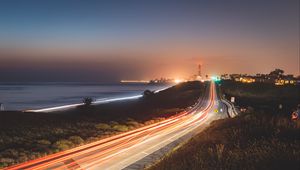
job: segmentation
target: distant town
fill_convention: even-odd
[[[224,74],[219,77],[223,80],[231,80],[244,83],[253,83],[257,82],[264,83],[268,83],[278,85],[295,85],[300,84],[300,76],[296,77],[293,77],[295,76],[290,74],[286,75],[284,74],[284,70],[278,69],[274,69],[276,70],[272,71],[268,74],[258,74],[254,75],[242,74]]]
[[[256,75],[242,74],[223,74],[220,76],[211,76],[207,75],[203,76],[201,71],[202,65],[198,65],[198,70],[197,74],[185,79],[162,78],[158,78],[150,80],[122,80],[119,82],[124,83],[135,83],[156,84],[168,84],[185,82],[190,81],[204,81],[212,79],[215,80],[230,80],[243,83],[254,83],[256,82],[261,83],[265,83],[274,84],[279,86],[286,85],[295,85],[300,84],[300,76],[295,77],[294,75],[290,74],[285,74],[284,70],[280,69],[276,69],[272,71],[268,74],[263,74],[257,73]]]

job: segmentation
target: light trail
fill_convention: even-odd
[[[100,140],[92,143],[81,146],[68,150],[64,151],[54,154],[41,158],[34,160],[30,161],[15,167],[11,167],[11,169],[18,169],[33,165],[42,161],[50,161],[51,159],[58,158],[64,155],[69,156],[67,155],[75,153],[79,151],[83,151],[90,148],[95,147],[99,145],[103,145],[102,146],[110,142],[115,142],[122,138],[123,139],[125,139],[133,135],[136,135],[141,132],[149,129],[153,130],[159,127],[164,124],[168,124],[170,122],[174,121],[174,120],[182,117],[188,114],[187,112],[183,112],[179,114],[163,121],[159,122],[146,126],[127,132]]]
[[[156,148],[161,146],[162,147],[167,144],[196,129],[207,119],[208,115],[214,106],[216,98],[215,95],[215,87],[214,83],[211,83],[207,103],[202,103],[201,100],[191,109],[157,123],[146,126],[130,131],[87,144],[65,151],[50,155],[7,168],[11,170],[22,169],[69,169],[67,168],[76,169],[99,169],[102,165],[102,169],[109,166],[114,167],[118,169],[146,156],[145,154],[139,155],[143,150],[146,153],[151,153]],[[130,152],[131,157],[126,157],[122,158],[122,155],[125,155]],[[115,163],[119,162],[116,166]],[[138,157],[135,159],[132,157]],[[203,109],[203,104],[205,104]]]

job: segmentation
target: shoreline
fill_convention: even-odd
[[[71,104],[59,106],[44,108],[38,109],[34,109],[22,110],[22,112],[46,112],[61,111],[80,106],[82,106],[85,104],[83,103],[78,103],[74,104]],[[92,102],[92,105],[95,105],[107,103],[118,101],[127,100],[131,100],[138,99],[142,97],[143,97],[142,93],[141,95],[137,95],[125,97],[110,98],[104,99],[106,98],[100,99],[96,99],[96,101]],[[167,89],[172,87],[174,86],[170,86],[160,89],[154,91],[154,93],[158,93],[159,92]]]
[[[5,109],[1,111],[0,112],[41,112],[49,112],[62,111],[77,107],[83,105],[82,101],[81,103],[74,103],[58,104],[51,106],[47,106],[34,108],[16,109],[11,109],[5,110]],[[120,94],[116,96],[110,96],[99,98],[94,97],[95,99],[94,103],[93,101],[92,104],[95,105],[102,104],[119,101],[137,99],[143,96],[142,94],[129,94],[126,96]],[[154,93],[156,93],[174,86],[174,84],[171,84],[165,87],[161,88],[159,88],[158,90],[154,90],[153,89]],[[144,90],[140,92],[143,93],[144,91]],[[5,105],[2,102],[3,106]],[[123,84],[119,84],[117,85],[121,85]],[[147,90],[147,89],[148,88],[144,89]]]

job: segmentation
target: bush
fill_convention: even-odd
[[[42,140],[38,140],[37,143],[39,145],[46,146],[51,145],[51,142],[47,140],[43,139]]]
[[[112,126],[117,125],[119,125],[119,123],[115,121],[111,121],[108,123]]]
[[[114,130],[122,132],[128,131],[130,129],[125,125],[114,125],[113,128]]]
[[[36,149],[35,147],[36,151],[41,151],[39,152],[45,151],[50,149],[51,143],[50,141],[43,139],[42,140],[38,140],[36,143]]]
[[[90,106],[92,104],[93,100],[91,97],[87,97],[83,99],[83,102],[85,106]]]
[[[14,159],[8,158],[0,158],[0,168],[3,167],[5,167],[11,165],[13,163],[15,163]]]
[[[147,97],[145,98],[150,97],[154,95],[154,92],[149,90],[145,90],[143,93],[143,97]]]
[[[135,127],[139,127],[141,125],[137,122],[132,120],[128,121],[127,120],[126,125],[127,125]]]
[[[85,141],[79,136],[73,136],[69,137],[69,140],[73,143],[77,145],[81,144]]]
[[[57,141],[53,144],[53,148],[60,150],[60,151],[65,150],[71,148],[74,144],[70,141],[63,139],[58,141]]]
[[[107,130],[111,129],[110,125],[104,123],[100,123],[95,125],[96,129],[101,130]]]

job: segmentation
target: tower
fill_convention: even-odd
[[[201,69],[202,65],[200,63],[198,66],[198,77],[202,77],[201,74]]]

